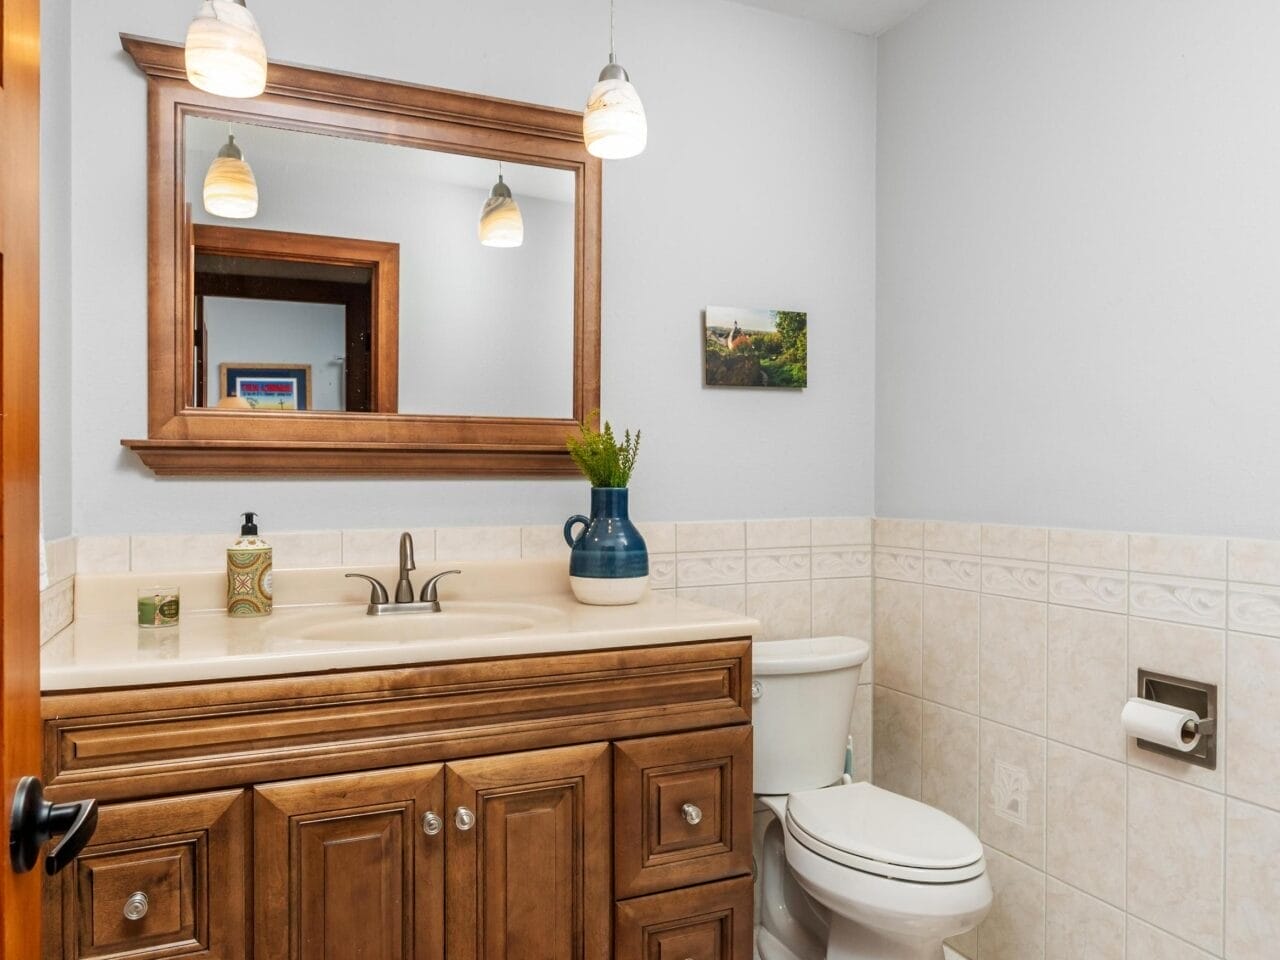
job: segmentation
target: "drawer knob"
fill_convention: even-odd
[[[423,815],[422,822],[422,828],[424,833],[428,836],[435,836],[441,832],[443,825],[442,819],[433,811],[428,811]]]
[[[465,806],[460,806],[455,813],[455,824],[460,831],[468,831],[474,826],[476,818],[474,813]]]
[[[139,891],[132,894],[126,901],[123,910],[123,915],[127,920],[136,921],[143,919],[147,914],[149,907],[149,899],[144,892]]]
[[[702,820],[703,814],[700,808],[694,804],[690,803],[684,803],[680,809],[683,817],[686,822],[691,825],[698,825]]]

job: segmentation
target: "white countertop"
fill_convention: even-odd
[[[179,626],[161,629],[138,628],[132,606],[136,585],[118,576],[106,583],[78,585],[76,621],[43,645],[41,661],[42,689],[50,692],[216,680],[690,642],[750,636],[759,631],[757,620],[673,597],[671,593],[651,593],[632,606],[600,607],[581,605],[567,592],[516,593],[497,600],[484,597],[450,596],[441,588],[444,616],[428,613],[366,617],[364,602],[279,604],[269,617],[231,620],[220,610],[186,611],[188,591],[183,587],[184,607]],[[478,624],[473,635],[457,637],[432,636],[463,621]],[[520,621],[518,629],[486,626],[482,618],[507,617]],[[536,575],[532,586],[544,588],[558,581]],[[94,603],[109,592],[111,604]],[[362,591],[346,580],[345,591]],[[293,589],[293,596],[315,593]]]

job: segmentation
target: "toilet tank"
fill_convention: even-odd
[[[830,636],[815,638],[755,642],[752,647],[753,688],[754,790],[755,794],[780,795],[830,785],[841,777],[860,670],[871,650],[865,641],[852,637]]]

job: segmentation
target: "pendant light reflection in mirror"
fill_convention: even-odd
[[[185,64],[188,81],[197,88],[217,95],[234,98],[253,98],[263,93],[266,84],[267,62],[265,47],[257,22],[242,0],[203,0],[188,29],[185,45]]]
[[[509,187],[505,184],[499,163],[498,179],[482,209],[478,227],[480,243],[485,246],[505,248],[522,246],[524,234],[522,215]]]
[[[229,132],[227,142],[220,150],[209,166],[203,185],[203,207],[209,214],[226,219],[251,219],[258,213],[259,197],[255,177],[240,148],[235,142],[234,135]]]
[[[616,62],[614,50],[614,2],[610,1],[610,48],[609,61],[589,95],[583,121],[585,146],[589,153],[603,159],[624,159],[636,156],[644,150],[647,142],[647,122],[642,102],[625,69]]]

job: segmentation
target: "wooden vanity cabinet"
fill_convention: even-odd
[[[47,882],[45,960],[641,960],[749,960],[751,953],[751,755],[749,641],[731,640],[675,646],[131,691],[45,695],[46,777],[54,801],[105,795],[98,834],[73,867]],[[130,921],[127,910],[135,893],[146,896],[147,915]]]

